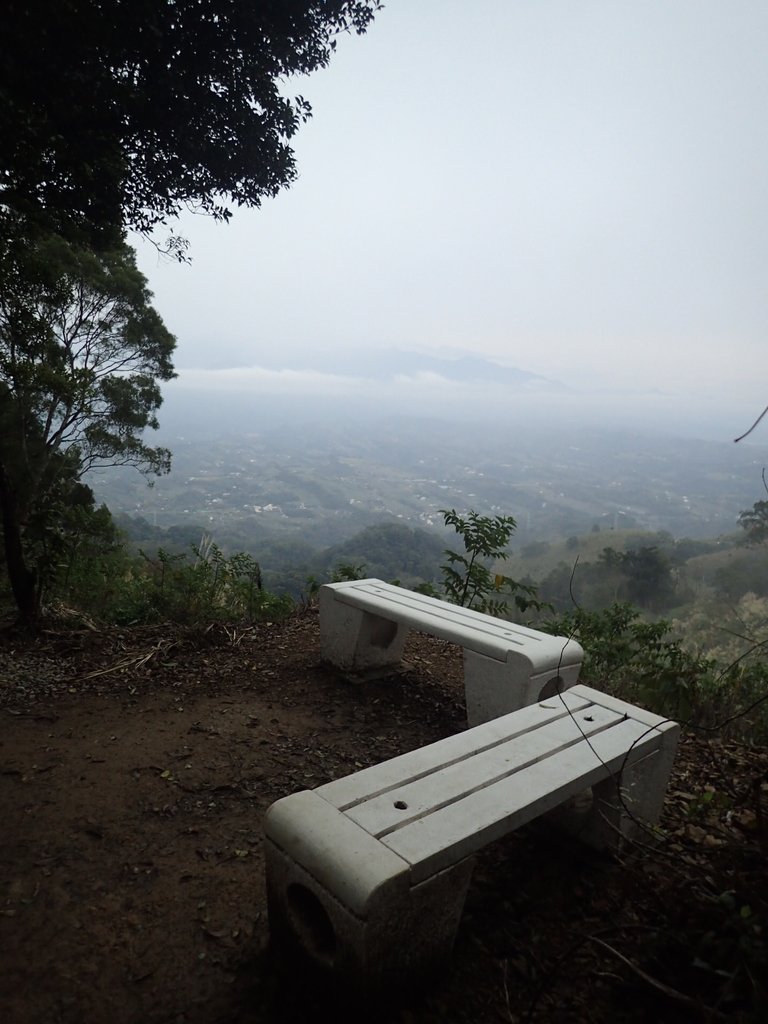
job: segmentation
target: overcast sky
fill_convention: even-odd
[[[299,181],[259,211],[237,211],[228,226],[184,216],[177,229],[191,240],[192,267],[162,262],[148,244],[138,242],[139,260],[167,326],[177,335],[180,382],[276,387],[290,378],[311,388],[328,362],[338,374],[339,353],[348,352],[356,374],[361,352],[375,348],[480,354],[590,391],[658,390],[709,409],[741,409],[749,423],[768,401],[765,337],[768,307],[768,2],[755,0],[390,0],[365,37],[344,37],[329,68],[289,88],[311,100],[315,114],[296,139]]]

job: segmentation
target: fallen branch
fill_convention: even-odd
[[[636,975],[653,988],[670,999],[696,1012],[709,1020],[727,1021],[731,1019],[729,1016],[713,1008],[706,1006],[700,1002],[670,986],[649,974],[619,951],[605,941],[594,936],[588,936],[587,939],[599,946],[614,956],[632,970]]]
[[[80,677],[79,680],[82,681],[119,671],[132,667],[139,668],[143,667],[151,658],[160,653],[165,653],[178,643],[174,640],[161,640],[152,648],[146,653],[135,655],[135,654],[125,658],[116,664],[106,668],[95,670]]]

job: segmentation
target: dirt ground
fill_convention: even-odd
[[[430,637],[412,637],[402,672],[377,681],[351,682],[320,662],[317,616],[313,609],[285,622],[248,628],[91,630],[45,633],[32,643],[8,633],[0,642],[0,1020],[7,1024],[267,1024],[365,1018],[393,1022],[593,1022],[763,1019],[766,900],[766,822],[762,819],[768,752],[687,737],[681,747],[659,843],[636,846],[620,859],[603,857],[535,822],[479,855],[450,968],[416,994],[394,992],[388,1006],[349,1007],[333,983],[323,987],[302,962],[269,945],[262,852],[262,818],[267,807],[282,795],[315,786],[464,728],[460,650]]]

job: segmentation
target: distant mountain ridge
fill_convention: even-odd
[[[354,372],[362,376],[374,376],[378,378],[410,377],[425,374],[433,374],[452,381],[466,382],[485,382],[527,387],[533,384],[561,389],[564,385],[531,372],[514,367],[508,367],[487,358],[479,356],[442,357],[430,354],[401,350],[378,350],[359,358],[359,365],[351,369],[348,364],[345,372]]]
[[[260,356],[256,362],[265,369],[323,373],[337,376],[389,381],[404,377],[411,378],[427,375],[433,375],[458,383],[490,383],[529,390],[569,391],[562,383],[528,371],[504,365],[486,357],[471,355],[446,356],[402,349],[374,349],[366,351],[336,352],[320,351],[299,356],[284,355]]]

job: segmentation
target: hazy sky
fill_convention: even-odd
[[[743,409],[744,429],[768,401],[765,344],[768,301],[768,3],[759,0],[390,0],[366,36],[343,38],[330,68],[289,87],[312,101],[315,115],[295,140],[300,180],[259,211],[237,211],[228,227],[188,215],[177,228],[191,240],[192,267],[161,262],[150,245],[138,243],[139,259],[166,323],[178,338],[179,386],[205,382],[261,388],[320,385],[325,359],[338,371],[338,353],[363,351],[384,347],[482,355],[589,390],[659,390],[706,408]]]

